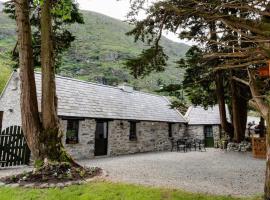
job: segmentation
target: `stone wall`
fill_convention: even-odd
[[[128,121],[122,120],[115,120],[109,123],[109,131],[108,138],[109,136],[108,149],[108,155],[116,155],[136,153],[140,152],[159,151],[165,151],[171,149],[171,143],[168,136],[168,131],[169,127],[168,123],[162,122],[145,122],[147,121],[137,123],[137,141],[129,141],[129,127],[130,125]],[[185,125],[181,124],[174,124],[172,128],[173,132],[173,137],[176,138],[183,136],[185,129]]]
[[[192,138],[203,139],[204,139],[204,126],[202,125],[188,125],[187,130],[187,136]]]
[[[219,125],[213,125],[213,130],[214,144],[215,146],[219,145],[216,143],[218,143],[222,136],[221,137],[222,132],[221,134],[222,130],[221,132],[221,126]]]
[[[137,124],[137,141],[129,141],[129,122],[126,120],[114,120],[108,122],[109,129],[108,136],[108,156],[141,152],[158,151],[165,151],[171,149],[171,144],[168,131],[169,127],[168,123],[164,122],[152,122],[142,121]],[[95,139],[95,133],[96,123],[94,119],[86,119],[79,122],[79,144],[66,144],[66,137],[67,120],[60,120],[64,134],[63,143],[68,151],[75,159],[90,158],[94,157]],[[19,81],[18,77],[15,73],[11,78],[11,79],[0,101],[0,111],[4,111],[2,127],[4,129],[12,125],[16,125],[21,126],[20,95]],[[186,127],[184,124],[173,124],[172,127],[173,137],[176,139],[183,137]]]
[[[2,130],[3,130],[8,127],[14,125],[21,126],[21,119],[20,100],[20,96],[19,81],[18,76],[14,74],[11,78],[9,83],[2,96],[0,102],[0,111],[4,111],[2,126]],[[18,72],[13,72],[16,73]]]
[[[86,120],[79,121],[79,131],[78,135],[79,139],[79,143],[77,144],[66,144],[66,136],[67,120],[61,120],[61,126],[64,133],[63,139],[63,143],[68,153],[70,153],[75,159],[79,159],[90,158],[94,157],[95,134],[96,123],[95,120],[91,119],[84,119]]]
[[[187,130],[187,135],[192,138],[203,139],[205,138],[204,133],[204,125],[188,125]],[[218,141],[219,140],[220,140],[221,135],[220,131],[221,131],[220,125],[212,125],[213,129],[213,135],[215,144],[215,146]]]
[[[126,120],[114,120],[108,122],[108,156],[113,156],[126,154],[130,154],[142,152],[159,151],[166,151],[171,149],[171,143],[168,136],[168,131],[169,127],[168,123],[162,122],[146,122],[144,121],[137,123],[137,141],[130,141],[129,138],[130,123]],[[79,144],[65,144],[66,139],[64,133],[63,142],[67,150],[75,159],[92,158],[94,157],[95,139],[95,133],[96,123],[94,119],[86,119],[79,122]],[[184,134],[186,127],[184,124],[173,124],[172,129],[173,137],[177,139],[184,136]],[[61,120],[61,124],[63,132],[66,133],[67,124],[67,120]]]

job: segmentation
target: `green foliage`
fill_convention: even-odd
[[[43,165],[44,164],[43,160],[35,160],[34,166],[36,169],[40,169]]]
[[[188,107],[187,102],[181,99],[175,98],[177,97],[172,97],[171,100],[171,107],[176,109],[180,111],[180,113],[186,113],[188,109]]]
[[[165,94],[167,96],[173,96],[183,100],[184,99],[183,92],[183,88],[182,84],[171,84],[167,85],[161,85],[161,87],[157,92]]]
[[[40,200],[44,199],[49,200],[104,200],[172,200],[263,200],[260,198],[249,198],[245,197],[243,198],[239,198],[228,196],[219,196],[204,194],[197,194],[176,190],[149,187],[127,184],[104,182],[93,182],[86,184],[82,185],[78,185],[67,187],[62,189],[58,188],[46,189],[27,189],[20,187],[21,188],[0,187],[1,200],[31,200]]]
[[[186,54],[186,59],[182,59],[178,62],[180,67],[186,69],[184,77],[183,86],[188,97],[192,104],[197,105],[202,105],[206,107],[210,105],[216,105],[217,101],[215,93],[214,75],[211,71],[212,64],[208,62],[208,63],[202,60],[203,51],[197,46],[192,46]]]
[[[182,84],[170,84],[168,85],[161,85],[161,88],[158,90],[157,91],[158,93],[163,95],[165,96],[169,96],[170,98],[171,103],[171,107],[177,109],[182,113],[186,113],[186,112],[188,108],[188,104],[184,95],[184,89]]]
[[[160,72],[152,73],[147,77],[136,80],[129,74],[129,70],[125,68],[125,63],[127,59],[135,58],[142,50],[148,48],[141,42],[134,43],[134,39],[125,35],[132,27],[121,21],[97,13],[85,11],[80,11],[83,15],[85,24],[80,24],[76,23],[65,26],[72,34],[76,39],[68,50],[62,53],[62,61],[57,70],[58,74],[65,76],[77,78],[87,81],[97,82],[114,85],[127,81],[138,89],[146,91],[154,91],[160,88],[160,82],[165,85],[180,82],[183,77],[183,70],[178,68],[176,62],[179,58],[183,56],[189,47],[185,44],[175,43],[165,38],[161,38],[161,44],[164,48],[164,51],[169,57],[165,71],[161,73]],[[0,33],[0,49],[6,52],[12,50],[15,44],[16,38],[16,26],[14,21],[9,19],[7,15],[0,12],[0,22],[1,26]]]
[[[163,48],[164,47],[158,46],[156,47],[152,47],[146,50],[141,51],[143,52],[136,58],[130,59],[129,58],[126,64],[129,69],[131,70],[131,74],[136,78],[140,76],[144,77],[154,71],[159,72],[166,70],[163,68],[166,66],[166,62],[168,58],[168,56],[164,53]]]
[[[72,9],[74,9],[73,5],[73,1],[69,0],[58,0],[60,1],[56,1],[55,5],[53,7],[52,13],[53,15],[59,17],[57,18],[63,19],[63,21],[67,20],[71,20],[72,17],[71,12],[72,14]]]
[[[66,26],[72,24],[76,23],[80,23],[80,24],[84,23],[82,15],[79,11],[78,6],[73,0],[61,0],[54,3],[52,12],[53,28],[52,26],[53,32],[55,64],[57,68],[61,63],[62,53],[68,49],[71,45],[75,38],[72,33],[68,30]],[[41,48],[40,50],[41,43],[40,28],[40,7],[43,1],[30,1],[30,16],[31,16],[30,20],[32,27],[34,63],[35,66],[39,68],[41,64],[40,61]],[[15,19],[15,9],[14,2],[10,1],[4,3],[5,6],[3,11],[12,19]],[[19,54],[15,48],[12,53],[13,60],[16,61],[15,67],[18,67],[18,58]]]

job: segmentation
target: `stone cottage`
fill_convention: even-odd
[[[127,86],[115,87],[82,81],[65,77],[57,76],[56,81],[58,100],[58,113],[64,134],[63,142],[67,150],[76,158],[90,158],[96,156],[107,156],[136,153],[141,152],[169,150],[171,146],[170,137],[178,138],[182,136],[185,130],[185,118],[176,110],[170,108],[170,103],[165,97],[138,91],[134,91],[132,87]],[[21,125],[20,102],[20,81],[18,76],[18,72],[14,72],[12,75],[0,97],[0,129],[4,130],[8,127],[14,125]],[[41,97],[41,73],[35,73],[35,77],[37,88],[38,100],[40,104]]]
[[[205,142],[206,147],[214,147],[221,137],[221,130],[222,132],[220,118],[219,109],[218,105],[216,105],[205,110],[203,107],[199,106],[190,106],[187,111],[185,115],[185,117],[188,123],[186,133],[189,137],[202,139],[206,141]],[[229,116],[228,108],[226,108],[227,116]]]

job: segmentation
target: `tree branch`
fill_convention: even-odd
[[[249,86],[249,82],[239,78],[235,76],[232,76],[232,79],[241,83],[247,86]]]

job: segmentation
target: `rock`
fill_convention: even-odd
[[[44,183],[38,186],[40,188],[48,188],[49,186],[49,184],[48,183]]]
[[[66,186],[71,186],[72,184],[72,182],[67,182],[63,184]]]
[[[252,148],[252,147],[251,143],[246,141],[242,141],[242,142],[238,144],[239,143],[232,143],[234,142],[228,143],[227,147],[227,151],[243,152],[246,152],[251,150]]]
[[[56,187],[60,187],[61,188],[65,187],[64,183],[58,183],[57,182]]]
[[[57,184],[52,183],[48,184],[49,189],[50,188],[54,188],[57,187]]]
[[[17,183],[13,183],[15,184],[9,184],[8,186],[13,188],[18,187],[19,187],[19,184]]]
[[[23,186],[26,188],[34,188],[35,184],[34,183],[30,183]]]

